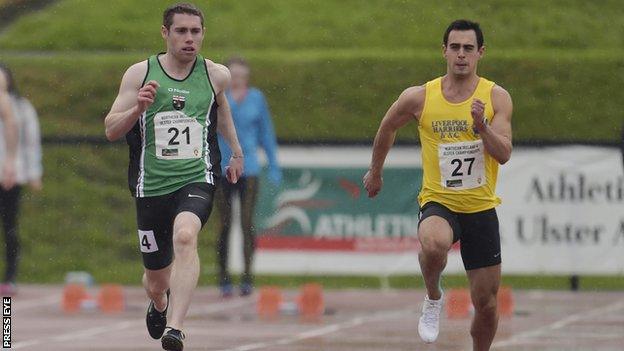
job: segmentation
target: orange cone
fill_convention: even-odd
[[[446,309],[447,317],[452,319],[455,318],[465,318],[469,317],[472,304],[469,290],[465,288],[461,288],[457,289],[451,289],[446,295]]]
[[[320,319],[325,309],[322,288],[321,284],[314,283],[310,283],[302,286],[298,302],[300,314],[303,319],[313,321]]]
[[[497,296],[497,300],[498,310],[499,315],[505,317],[511,317],[514,312],[514,301],[511,287],[504,286],[499,289]]]
[[[75,313],[79,311],[81,307],[82,302],[87,296],[86,289],[83,284],[67,284],[64,288],[63,292],[62,303],[62,310],[66,313]]]
[[[98,295],[98,303],[101,311],[105,313],[116,313],[123,312],[125,308],[125,302],[123,289],[121,285],[113,284],[106,284],[102,286]]]
[[[279,287],[271,286],[266,286],[259,289],[257,304],[257,312],[260,317],[264,319],[273,319],[277,317],[279,312],[279,308],[282,302],[282,295],[281,291]]]

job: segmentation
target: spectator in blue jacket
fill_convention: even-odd
[[[217,252],[221,294],[225,297],[233,296],[233,287],[227,265],[228,260],[229,237],[232,221],[232,201],[237,195],[241,203],[240,219],[243,236],[244,270],[240,284],[240,296],[247,296],[253,292],[253,279],[252,268],[255,245],[254,211],[258,192],[258,177],[262,167],[258,158],[258,149],[262,148],[268,161],[268,177],[270,182],[277,186],[281,183],[282,175],[277,159],[277,142],[268,106],[265,98],[261,91],[249,85],[250,67],[244,58],[235,57],[228,60],[227,65],[231,73],[231,88],[226,94],[231,110],[237,134],[243,150],[245,171],[242,178],[235,185],[223,180],[218,191],[216,201],[220,214],[220,221],[222,225],[217,245]],[[219,145],[222,156],[222,167],[224,170],[231,155],[231,151],[225,142],[219,136]]]

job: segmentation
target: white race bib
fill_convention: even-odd
[[[159,250],[155,236],[153,230],[146,231],[138,230],[139,239],[141,252],[148,253],[156,252]]]
[[[203,129],[201,124],[197,122],[195,118],[189,117],[180,111],[158,112],[154,117],[154,125],[156,154],[157,158],[165,160],[202,158],[203,136]]]
[[[475,188],[482,186],[486,184],[484,157],[484,149],[482,140],[454,143],[440,144],[438,148],[439,163],[442,187],[453,190],[463,190]]]

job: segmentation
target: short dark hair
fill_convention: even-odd
[[[452,30],[464,31],[473,30],[476,35],[478,49],[482,47],[484,43],[484,39],[482,31],[479,25],[479,23],[468,20],[463,19],[459,19],[452,22],[447,28],[444,34],[443,41],[444,46],[447,46],[448,40],[449,35]]]
[[[0,64],[0,72],[4,73],[5,78],[6,76],[7,84],[7,89],[8,93],[13,95],[16,96],[20,96],[19,92],[16,85],[13,75],[10,69],[5,65],[1,63]]]
[[[229,58],[228,59],[225,65],[229,68],[231,68],[231,66],[236,64],[249,68],[249,65],[246,59],[240,56],[233,56]]]
[[[178,3],[168,7],[163,14],[163,26],[170,30],[170,27],[173,23],[173,18],[175,14],[187,14],[196,16],[200,17],[202,28],[204,25],[204,17],[202,11],[196,6],[190,3]]]

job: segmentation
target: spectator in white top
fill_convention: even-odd
[[[16,277],[20,248],[18,236],[18,226],[17,222],[21,191],[23,185],[28,184],[33,190],[38,191],[42,189],[41,140],[38,119],[36,111],[30,102],[18,93],[11,71],[5,66],[0,64],[0,74],[4,78],[7,93],[17,131],[17,146],[15,150],[14,173],[14,184],[0,188],[0,216],[3,226],[5,242],[6,261],[4,278],[0,287],[1,297],[16,294]],[[0,164],[4,164],[7,159],[7,141],[4,132],[5,124],[0,120]],[[2,178],[2,184],[7,183]]]

